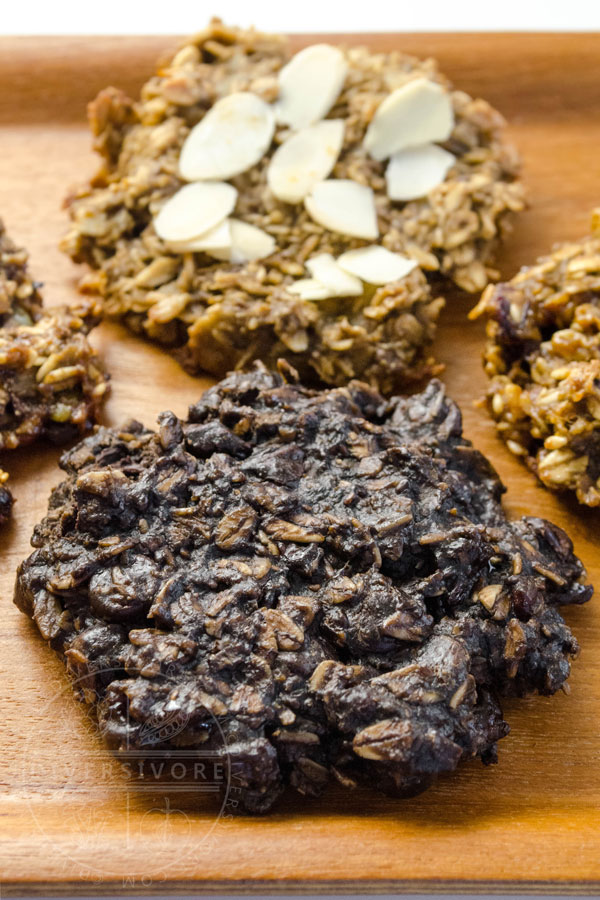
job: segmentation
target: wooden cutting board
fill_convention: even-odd
[[[221,814],[213,797],[156,794],[130,782],[104,752],[82,706],[72,699],[62,666],[11,602],[15,567],[26,554],[32,527],[44,513],[49,489],[60,480],[55,449],[37,448],[3,456],[17,500],[14,522],[1,536],[1,645],[0,870],[5,894],[252,892],[533,891],[595,892],[600,889],[600,600],[565,613],[583,648],[570,680],[571,694],[505,703],[512,732],[500,745],[498,767],[469,763],[415,800],[397,801],[362,790],[350,793],[332,787],[320,801],[287,796],[268,817],[257,819]],[[372,47],[436,56],[456,85],[492,101],[510,120],[510,134],[522,151],[531,207],[519,220],[501,255],[500,267],[505,277],[559,240],[584,234],[591,205],[600,201],[600,35],[370,35],[363,38]],[[75,299],[78,271],[56,248],[67,221],[60,203],[70,187],[92,173],[95,166],[85,122],[85,102],[107,83],[135,91],[174,40],[157,38],[0,39],[0,211],[12,235],[30,249],[32,270],[44,283],[48,303]],[[436,347],[450,392],[463,408],[467,435],[493,460],[508,488],[506,505],[511,515],[544,515],[568,529],[593,581],[600,587],[600,514],[552,496],[504,449],[485,414],[473,405],[485,387],[481,368],[482,326],[465,321],[472,299],[454,296],[443,316]],[[92,338],[113,376],[113,390],[103,418],[114,425],[133,414],[151,426],[158,412],[168,407],[181,416],[210,381],[188,377],[172,360],[115,325],[104,324]]]

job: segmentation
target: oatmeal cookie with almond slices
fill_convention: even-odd
[[[268,809],[287,785],[306,795],[321,795],[330,779],[349,787],[361,782],[398,795],[415,794],[466,759],[496,760],[496,742],[509,731],[499,704],[502,696],[553,693],[564,685],[578,644],[560,615],[560,605],[586,602],[592,593],[568,536],[559,528],[534,516],[508,521],[499,501],[503,488],[491,465],[463,438],[460,412],[436,380],[421,394],[387,401],[364,384],[314,392],[292,382],[294,371],[283,366],[288,381],[261,368],[249,374],[234,373],[205,393],[182,421],[169,411],[160,415],[156,432],[132,421],[121,429],[101,428],[61,458],[66,480],[52,492],[47,517],[34,529],[34,551],[18,570],[14,600],[64,661],[83,698],[95,706],[100,731],[117,754],[207,752],[232,767],[240,805],[254,812]]]
[[[96,271],[84,280],[83,289],[100,294],[106,314],[123,319],[133,330],[165,345],[191,373],[206,371],[219,375],[259,359],[273,365],[283,356],[299,370],[304,381],[342,385],[355,376],[386,392],[436,370],[429,348],[443,301],[437,295],[444,277],[470,291],[482,290],[488,280],[491,255],[509,212],[523,208],[517,155],[503,140],[503,118],[487,103],[454,89],[432,60],[421,61],[400,53],[370,53],[367,49],[312,45],[293,56],[286,39],[228,27],[214,20],[209,28],[187,42],[145,85],[137,102],[112,87],[103,91],[90,106],[90,122],[103,163],[95,178],[67,201],[72,225],[61,246],[75,261],[87,263]]]
[[[530,267],[524,267],[511,281],[487,288],[471,316],[487,315],[487,345],[484,358],[486,371],[490,378],[486,404],[511,452],[523,458],[544,484],[553,490],[574,492],[579,502],[589,506],[600,506],[600,209],[593,214],[591,237],[562,245]]]
[[[0,450],[13,449],[41,438],[56,442],[65,442],[85,432],[91,425],[107,391],[108,379],[87,339],[88,332],[99,320],[98,302],[81,300],[73,307],[43,307],[38,283],[34,282],[28,272],[26,251],[17,247],[7,235],[0,220]]]

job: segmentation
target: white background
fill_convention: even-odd
[[[203,27],[212,15],[217,14],[227,23],[245,26],[253,24],[265,30],[291,32],[446,31],[512,31],[573,31],[600,30],[600,0],[424,0],[76,0],[0,0],[0,33],[7,35],[27,34],[188,34]]]

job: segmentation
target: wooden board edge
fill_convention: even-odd
[[[480,896],[514,894],[533,896],[598,896],[600,892],[600,881],[488,880],[483,881],[442,879],[390,880],[298,880],[290,881],[283,879],[265,881],[257,880],[222,881],[172,880],[153,882],[149,879],[123,879],[98,883],[90,881],[38,881],[0,882],[0,897],[102,897],[123,895],[138,896],[173,896],[224,895],[251,896],[255,895],[284,896],[315,895],[319,896],[382,895],[427,895],[431,894]]]
[[[553,117],[566,117],[593,107],[600,94],[596,63],[600,49],[600,32],[472,32],[456,32],[450,45],[444,32],[379,32],[349,33],[290,34],[291,45],[295,49],[320,41],[359,45],[375,45],[382,51],[401,50],[407,54],[438,59],[442,70],[462,89],[485,98],[494,105],[503,99],[501,111],[510,118],[526,109],[527,117],[539,119],[551,112]],[[180,35],[0,36],[0,83],[11,85],[11,90],[0,96],[0,122],[27,121],[49,124],[56,121],[78,123],[85,121],[86,103],[110,83],[134,97],[160,60],[166,60],[184,40]],[[474,42],[483,47],[490,59],[501,59],[512,75],[514,87],[508,94],[498,88],[494,65],[483,71],[464,49]],[[570,60],[576,60],[584,76],[575,83],[563,74],[570,69]],[[61,92],[66,80],[70,85],[69,93]],[[75,70],[78,74],[77,79],[69,78]],[[199,17],[198,26],[207,21]]]

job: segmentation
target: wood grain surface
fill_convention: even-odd
[[[59,481],[56,450],[42,447],[3,456],[17,500],[13,524],[1,534],[1,639],[0,876],[5,894],[221,892],[517,891],[600,891],[600,598],[565,614],[583,648],[570,680],[571,694],[505,703],[512,734],[500,743],[498,767],[469,763],[415,800],[395,801],[364,790],[348,793],[332,787],[320,801],[289,795],[262,819],[221,815],[212,798],[153,795],[132,784],[104,752],[80,704],[73,701],[62,666],[11,602],[15,566],[27,553],[32,526],[44,513],[49,489]],[[510,119],[510,134],[522,152],[530,203],[501,254],[500,269],[507,276],[558,240],[577,237],[586,230],[590,207],[600,199],[600,35],[388,35],[364,37],[369,46],[436,56],[456,85],[493,101]],[[70,186],[92,174],[95,165],[84,120],[85,102],[109,82],[134,92],[172,40],[155,38],[15,39],[0,39],[0,212],[15,239],[30,248],[32,272],[44,283],[48,303],[75,299],[77,270],[56,248],[67,221],[60,205]],[[600,585],[600,512],[581,509],[548,493],[502,446],[485,414],[473,404],[485,388],[481,366],[482,326],[465,321],[472,298],[451,297],[440,327],[436,353],[446,364],[445,381],[463,408],[467,435],[493,460],[507,486],[508,513],[544,515],[568,529],[593,581]],[[115,325],[103,324],[92,337],[113,376],[113,390],[103,418],[113,425],[134,414],[150,426],[165,407],[182,415],[210,381],[188,377],[173,360]]]

